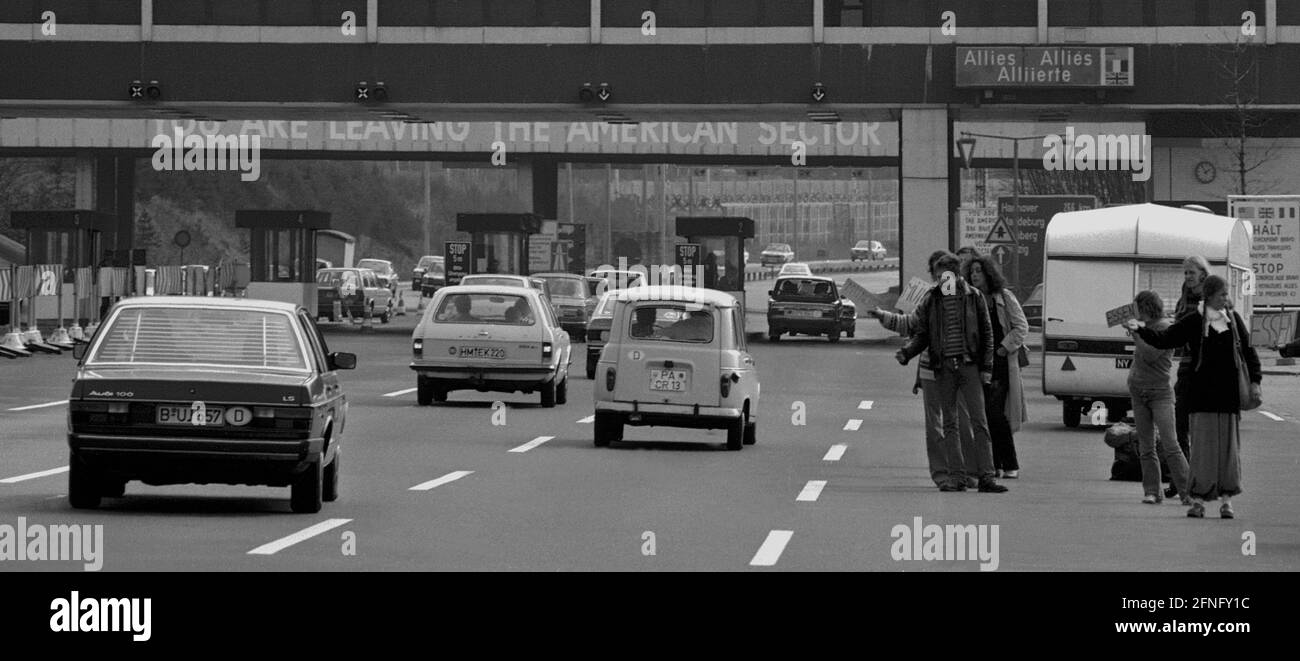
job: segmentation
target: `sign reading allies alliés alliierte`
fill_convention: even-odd
[[[1034,46],[1004,46],[972,47],[958,46],[956,52],[955,83],[957,87],[1017,87],[1021,88],[1044,87],[1132,87],[1134,83],[1133,47],[1059,46],[1042,47]]]

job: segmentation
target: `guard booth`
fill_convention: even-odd
[[[236,227],[250,230],[250,279],[245,295],[250,298],[290,302],[310,310],[316,310],[317,300],[315,273],[317,233],[330,228],[331,216],[326,212],[306,210],[238,210],[236,214]]]
[[[62,271],[51,280],[44,270],[35,275],[33,305],[27,311],[30,321],[58,319],[58,326],[63,327],[62,319],[71,318],[78,325],[93,318],[98,308],[91,270],[98,265],[105,254],[102,235],[104,231],[115,231],[116,216],[102,212],[75,209],[69,210],[12,211],[10,218],[12,227],[26,230],[26,265],[46,268],[61,267]]]
[[[676,217],[675,222],[675,232],[677,236],[684,237],[687,244],[699,245],[698,264],[681,264],[687,282],[691,282],[691,267],[700,266],[704,282],[695,282],[696,286],[719,290],[733,295],[740,303],[743,311],[745,302],[744,251],[745,240],[753,238],[756,232],[753,219],[742,217],[715,217]]]
[[[543,221],[539,215],[530,213],[459,213],[457,217],[457,231],[469,233],[472,250],[470,264],[470,273],[496,273],[522,275],[529,275],[529,240],[531,235],[540,233]]]

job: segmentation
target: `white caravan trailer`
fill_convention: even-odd
[[[1104,402],[1112,420],[1123,416],[1130,407],[1126,382],[1135,346],[1121,325],[1108,327],[1106,312],[1131,302],[1138,291],[1151,290],[1161,295],[1170,318],[1181,295],[1183,276],[1182,262],[1188,255],[1200,254],[1209,261],[1212,273],[1227,278],[1234,306],[1249,324],[1252,297],[1243,294],[1252,272],[1249,229],[1244,221],[1205,212],[1150,204],[1138,204],[1056,214],[1046,228],[1044,255],[1043,393],[1063,401],[1063,421],[1069,428],[1079,425],[1083,408],[1097,401]]]

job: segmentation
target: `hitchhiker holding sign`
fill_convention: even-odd
[[[1130,330],[1129,335],[1135,339],[1135,350],[1127,382],[1131,397],[1131,404],[1138,435],[1139,453],[1144,492],[1143,504],[1157,504],[1162,502],[1161,487],[1162,481],[1161,466],[1156,449],[1156,430],[1159,434],[1160,454],[1164,457],[1172,477],[1172,485],[1184,505],[1192,505],[1187,492],[1188,463],[1177,442],[1174,408],[1174,394],[1170,381],[1173,364],[1173,349],[1156,349]],[[1121,323],[1136,319],[1149,328],[1162,331],[1171,325],[1165,317],[1162,299],[1153,291],[1142,291],[1137,294],[1132,304],[1121,308],[1137,312]],[[1112,315],[1108,312],[1108,322]]]

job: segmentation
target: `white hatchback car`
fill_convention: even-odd
[[[811,276],[813,275],[809,266],[805,263],[788,263],[783,265],[777,277],[788,276]]]
[[[622,290],[614,294],[615,309],[609,339],[601,354],[595,373],[595,445],[601,447],[623,439],[624,425],[727,429],[727,449],[737,450],[756,441],[756,418],[760,389],[759,376],[746,344],[742,313],[734,296],[714,290],[669,286],[653,286]]]
[[[451,390],[472,389],[481,392],[540,392],[542,406],[550,408],[566,402],[571,350],[569,335],[560,327],[551,307],[538,289],[511,286],[470,285],[447,287],[438,290],[412,336],[413,361],[410,366],[417,374],[417,400],[421,406],[444,401]]]

